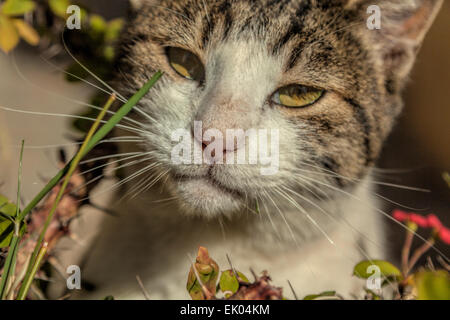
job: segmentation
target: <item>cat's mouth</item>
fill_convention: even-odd
[[[195,176],[175,175],[173,179],[175,186],[175,191],[182,208],[189,213],[211,217],[220,214],[229,214],[241,208],[244,200],[244,194],[239,190],[230,188],[224,185],[209,172],[205,175]]]

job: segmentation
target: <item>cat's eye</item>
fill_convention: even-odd
[[[277,104],[287,107],[296,108],[305,107],[310,105],[316,102],[321,98],[324,93],[324,90],[300,85],[289,85],[279,89],[272,97],[272,101]]]
[[[178,74],[187,79],[202,82],[205,77],[205,72],[204,67],[202,63],[198,57],[190,51],[175,47],[168,47],[166,50],[168,59],[171,66]]]

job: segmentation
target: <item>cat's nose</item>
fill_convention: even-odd
[[[225,128],[219,129],[211,126],[203,127],[204,123],[197,120],[197,124],[202,124],[202,128],[196,130],[194,125],[192,128],[192,133],[197,143],[201,145],[203,150],[209,145],[214,142],[218,139],[222,139],[222,150],[224,153],[228,152],[237,151],[245,142],[245,134],[244,130],[236,129]]]
[[[196,119],[196,123],[202,127],[197,129],[201,134],[201,138],[198,133],[196,136],[197,141],[205,148],[217,139],[222,139],[222,149],[224,153],[236,151],[245,146],[245,134],[247,130],[256,127],[259,117],[259,113],[256,107],[249,103],[244,99],[231,98],[229,97],[211,96],[203,102],[198,111]]]
[[[201,140],[203,150],[217,139],[222,138],[222,149],[224,153],[236,151],[242,147],[245,142],[245,134],[243,130],[228,129],[224,130],[210,129],[206,129],[208,130],[203,130],[202,141]]]

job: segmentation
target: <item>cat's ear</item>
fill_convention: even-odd
[[[367,20],[366,34],[380,53],[382,58],[382,62],[386,71],[397,76],[399,80],[405,78],[409,72],[411,68],[418,50],[428,30],[432,24],[444,0],[395,0],[371,1],[349,0],[350,4],[358,6],[360,10],[364,10],[365,16]],[[380,23],[376,24],[376,18],[380,18]]]

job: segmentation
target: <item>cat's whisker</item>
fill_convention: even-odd
[[[179,197],[177,196],[171,196],[173,197],[169,197],[164,199],[160,199],[152,201],[152,203],[161,203],[173,201],[179,199]]]
[[[296,237],[294,233],[285,216],[276,203],[273,198],[269,193],[266,193],[266,195],[273,205],[277,210],[281,217],[287,227],[289,233],[292,239],[298,248],[300,246]]]
[[[344,176],[339,174],[335,172],[319,166],[306,162],[302,161],[301,163],[308,166],[318,169],[320,172],[297,168],[295,170],[309,173],[322,175],[327,176],[334,177],[349,181],[360,182],[364,179],[353,178]],[[380,181],[371,181],[371,183],[395,188],[427,193],[432,192],[428,189],[427,189],[396,184]]]
[[[265,201],[261,201],[264,207],[264,210],[272,227],[275,232],[275,233],[279,240],[283,239],[281,237],[281,236],[280,232],[276,226],[271,216]],[[280,241],[277,243],[281,244]],[[264,193],[266,192],[264,191],[263,191]],[[267,195],[266,196],[267,198]]]
[[[0,109],[6,111],[20,113],[24,114],[28,114],[40,116],[48,116],[78,119],[91,121],[93,122],[97,120],[94,118],[87,117],[68,114],[56,113],[44,112],[40,112],[24,110],[2,106],[0,104]],[[137,133],[146,134],[147,132],[138,128],[121,124],[117,124],[116,127],[121,128],[126,131]],[[105,123],[108,121],[104,120],[103,120],[99,122],[101,123]]]
[[[40,89],[42,91],[53,96],[59,97],[67,101],[74,103],[92,108],[98,110],[102,110],[103,108],[81,101],[71,98],[67,97],[56,92],[51,91],[40,86],[35,83],[27,78],[20,69],[16,61],[14,51],[12,54],[12,62],[17,74],[19,75],[19,77],[30,85]],[[109,95],[113,94],[112,93],[97,86],[84,79],[82,79],[70,73],[69,73],[55,65],[41,56],[41,57],[45,62],[58,70],[75,77],[90,85],[99,90]],[[142,124],[134,120],[129,117],[125,116],[123,119],[132,123],[136,124],[141,128]],[[115,114],[115,111],[108,110],[106,114]],[[118,98],[119,101],[126,103],[126,100]]]
[[[335,245],[335,243],[331,238],[319,225],[311,216],[300,204],[287,194],[278,187],[277,188],[276,186],[275,191],[276,192],[284,198],[296,208],[301,211],[312,224],[320,231],[331,244]]]
[[[128,190],[122,198],[120,198],[118,202],[120,202],[126,198],[126,197],[130,196],[129,200],[131,200],[135,198],[147,188],[148,184],[149,184],[153,183],[150,181],[158,181],[158,173],[156,172],[152,172],[154,173],[150,174],[142,179]],[[147,187],[143,188],[144,184]],[[165,171],[168,172],[168,170]]]
[[[284,189],[288,192],[292,193],[294,195],[298,196],[301,200],[305,201],[316,208],[327,216],[335,222],[339,224],[344,225],[348,227],[359,236],[362,237],[374,245],[380,248],[384,248],[384,244],[376,243],[364,233],[356,229],[345,217],[341,216],[338,219],[317,204],[312,201],[306,197],[291,189],[283,186],[280,187]],[[356,240],[352,245],[356,245],[361,254],[370,262],[372,262],[372,258],[370,258],[369,254],[359,245]],[[389,279],[385,278],[388,283],[393,284]]]
[[[398,174],[409,173],[413,171],[419,170],[425,168],[422,166],[415,166],[417,167],[409,168],[383,168],[373,167],[372,170],[379,174],[383,175],[390,174],[388,175],[394,174]]]
[[[151,157],[148,157],[143,159],[131,161],[122,165],[112,168],[106,172],[98,176],[91,179],[92,180],[87,181],[83,184],[75,189],[74,192],[76,192],[89,185],[103,178],[108,174],[110,174],[118,170],[135,165],[151,159]],[[87,199],[83,199],[81,200],[85,200]]]
[[[341,216],[338,219],[324,209],[320,206],[318,204],[297,192],[285,186],[280,186],[281,189],[282,187],[285,191],[290,193],[296,196],[301,199],[301,200],[306,202],[317,209],[321,212],[323,213],[335,222],[342,224],[343,222],[341,221],[344,221],[347,226],[352,230],[373,244],[377,246],[382,248],[383,246],[380,244],[375,242],[364,234],[355,228],[353,226],[345,217]]]
[[[140,189],[141,190],[142,190],[141,187],[146,184],[147,181],[153,178],[151,174],[149,176],[145,176],[145,177],[141,179],[130,188],[123,196],[118,199],[116,203],[120,203],[125,200],[129,195],[130,197],[129,201],[130,200],[134,199],[138,194]]]
[[[365,204],[369,205],[372,208],[377,212],[380,213],[391,221],[400,226],[404,229],[413,232],[415,236],[425,243],[430,244],[430,247],[436,252],[441,255],[448,261],[450,261],[449,258],[434,245],[432,244],[426,239],[416,232],[410,229],[406,226],[392,217],[391,215],[387,213],[373,205],[369,204],[365,202]],[[342,193],[360,202],[364,202],[360,198],[354,195],[339,188],[333,186],[329,184],[325,183],[319,181],[308,177],[303,178],[308,179],[331,189]]]
[[[398,206],[405,208],[409,210],[418,211],[422,211],[427,209],[425,208],[416,208],[405,205],[397,202],[371,190],[370,187],[365,186],[363,187],[367,189],[376,196],[386,201]],[[296,169],[296,171],[306,172],[312,174],[317,174],[330,177],[334,177],[342,179],[351,180],[349,181],[359,182],[363,181],[362,179],[350,178],[345,177],[336,173],[334,174],[330,174],[302,169]],[[379,181],[375,181],[375,184],[383,185],[387,185],[387,184],[391,187],[396,187],[396,188],[409,190],[421,192],[429,192],[429,190],[425,189],[416,188],[402,185],[396,185]],[[313,166],[319,169],[321,168],[317,166]]]
[[[24,149],[32,149],[30,150],[37,149],[48,149],[57,148],[72,147],[81,145],[84,142],[73,142],[69,143],[62,144],[40,145],[32,145],[24,146]],[[120,143],[133,142],[133,143],[137,142],[141,142],[144,140],[116,140],[112,138],[110,139],[99,140],[98,145],[106,143]],[[9,147],[17,149],[19,149],[22,147],[19,145],[10,145]],[[114,156],[109,156],[111,157],[115,156],[113,155]]]
[[[150,175],[151,176],[147,179],[145,179],[143,185],[145,185],[145,187],[141,189],[135,188],[139,191],[133,195],[130,199],[130,200],[135,198],[139,195],[147,191],[152,187],[158,183],[164,176],[168,176],[166,175],[171,171],[168,169],[158,174]]]
[[[110,86],[104,81],[98,77],[95,73],[90,70],[79,61],[71,52],[66,44],[64,36],[65,31],[64,29],[61,35],[63,45],[66,51],[73,60],[78,64],[94,78],[98,81],[104,86],[114,93],[115,93],[118,99],[122,99],[120,100],[126,102],[128,100],[124,97],[117,91]]]
[[[106,163],[84,171],[80,173],[80,175],[84,175],[88,173],[99,169],[110,165],[124,161],[133,159],[139,157],[148,155],[151,152],[144,152],[136,155],[133,155],[125,158],[112,161]]]
[[[381,195],[381,194],[374,192],[372,192],[375,196],[397,206],[402,207],[408,210],[417,211],[424,211],[428,209],[426,208],[419,208],[411,207],[401,203],[395,201],[386,197]]]
[[[110,96],[111,95],[114,93],[112,92],[104,89],[97,85],[92,83],[87,80],[67,71],[61,68],[49,61],[41,55],[39,57],[45,62],[52,67],[58,71],[77,79],[85,83],[102,92]],[[126,103],[126,100],[119,97],[118,100],[122,102],[122,103]]]
[[[81,161],[80,164],[85,164],[97,161],[111,159],[109,158],[123,157],[141,154],[141,152],[129,152],[125,153],[119,153],[111,155],[107,155],[93,158],[91,158],[87,160]]]
[[[139,176],[160,165],[159,163],[152,163],[147,166],[132,174],[129,177],[125,178],[104,190],[101,190],[97,192],[93,192],[92,194],[85,198],[78,201],[84,201],[90,198],[91,197],[96,197],[107,192],[112,191],[118,188],[128,182],[132,180],[133,180]],[[150,159],[145,159],[148,160]]]

